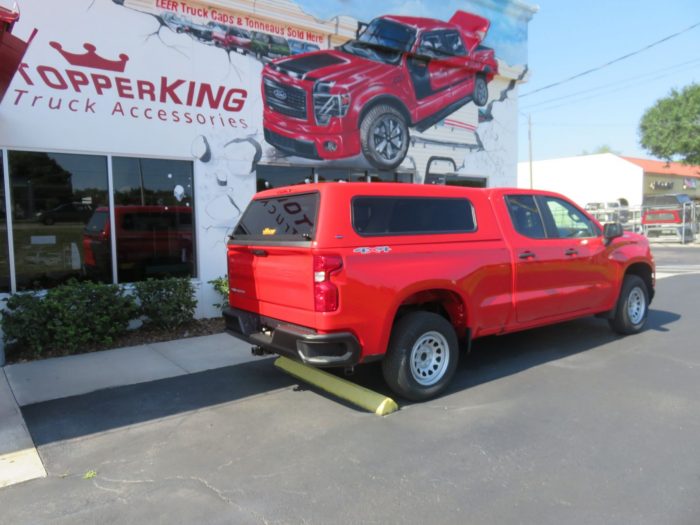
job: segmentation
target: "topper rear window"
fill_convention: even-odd
[[[355,197],[352,202],[353,227],[360,236],[453,233],[467,233],[476,231],[476,223],[473,206],[469,200],[460,198],[390,197]]]
[[[231,238],[235,240],[290,241],[310,241],[314,239],[319,199],[319,193],[294,194],[265,199],[260,199],[251,201],[237,225]]]

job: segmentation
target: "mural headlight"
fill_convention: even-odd
[[[346,92],[331,93],[331,89],[335,86],[335,82],[328,82],[318,81],[314,87],[313,95],[314,111],[317,123],[325,126],[329,124],[331,117],[343,117],[347,114],[351,100],[350,94]]]

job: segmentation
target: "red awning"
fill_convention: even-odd
[[[11,10],[7,8],[0,6],[0,33],[7,31],[11,31],[12,26],[19,18],[19,12]]]

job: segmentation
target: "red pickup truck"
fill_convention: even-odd
[[[374,19],[355,39],[333,50],[317,51],[275,61],[265,67],[262,76],[262,91],[264,103],[264,129],[266,141],[286,153],[313,159],[341,159],[362,153],[371,164],[381,169],[393,169],[403,161],[409,145],[409,126],[423,132],[471,100],[480,107],[488,102],[488,82],[497,74],[498,66],[492,49],[480,45],[490,25],[488,19],[458,10],[448,22],[426,18],[398,16],[385,16]]]
[[[615,332],[633,334],[643,329],[654,293],[655,267],[647,239],[640,235],[623,231],[619,222],[602,225],[566,198],[555,193],[503,188],[484,189],[408,184],[329,183],[279,188],[258,193],[247,207],[228,244],[229,306],[224,312],[228,332],[256,346],[255,351],[283,354],[313,365],[349,367],[381,359],[385,379],[391,388],[407,399],[420,400],[435,396],[445,388],[456,370],[459,346],[481,336],[502,334],[592,315],[607,318]]]

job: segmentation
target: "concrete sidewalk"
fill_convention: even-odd
[[[249,345],[224,333],[213,335],[149,344],[79,355],[54,358],[26,363],[7,365],[0,369],[0,487],[40,477],[45,477],[46,473],[25,424],[19,407],[41,402],[94,392],[100,390],[179,376],[248,362],[257,358],[250,356]]]

